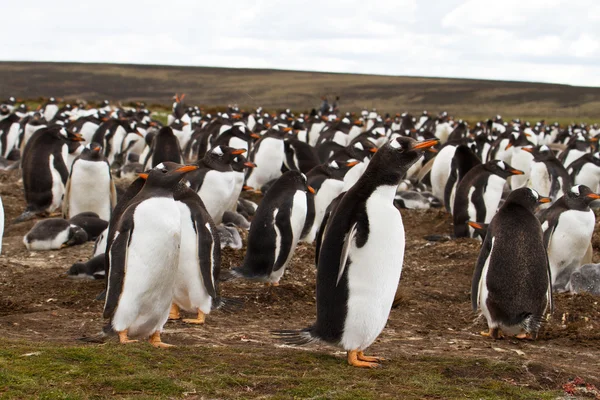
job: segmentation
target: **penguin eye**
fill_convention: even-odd
[[[163,173],[167,173],[168,172],[167,169],[163,168],[164,169],[161,169],[162,174]]]

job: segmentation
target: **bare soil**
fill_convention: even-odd
[[[473,267],[479,251],[479,242],[470,239],[442,242],[429,242],[422,237],[435,233],[451,233],[451,219],[442,210],[412,211],[402,210],[406,233],[406,254],[400,288],[401,300],[399,306],[392,310],[387,327],[368,352],[393,360],[410,361],[411,357],[440,356],[458,360],[481,359],[504,361],[527,373],[514,373],[508,378],[512,383],[533,388],[559,389],[570,380],[578,376],[596,386],[600,385],[600,298],[587,295],[560,294],[555,297],[556,307],[552,318],[544,325],[539,339],[535,342],[510,339],[496,341],[480,336],[479,332],[486,329],[485,321],[475,316],[470,307],[470,286]],[[94,300],[103,287],[103,281],[81,281],[68,279],[64,273],[74,262],[87,260],[92,252],[93,243],[58,251],[29,252],[22,243],[22,237],[35,221],[16,224],[10,222],[24,210],[22,187],[18,171],[7,171],[0,174],[0,190],[6,214],[6,225],[0,262],[0,337],[18,341],[58,343],[62,345],[81,345],[77,338],[97,334],[104,323],[101,316],[103,303]],[[178,321],[166,324],[164,338],[166,342],[184,346],[233,346],[239,348],[259,348],[276,359],[279,354],[288,354],[290,347],[282,345],[270,335],[270,330],[302,328],[311,324],[315,316],[315,284],[314,245],[299,245],[291,264],[279,287],[267,288],[258,283],[238,281],[222,283],[222,295],[244,299],[244,307],[232,313],[216,311],[208,316],[205,326],[191,326]],[[446,368],[443,373],[448,377],[478,376],[477,364],[457,363]],[[237,265],[243,260],[243,250],[225,250],[223,262],[224,269]],[[330,354],[343,360],[343,354],[336,349],[318,344],[297,350]],[[596,234],[593,247],[600,245],[600,235]],[[595,249],[594,260],[599,259]]]

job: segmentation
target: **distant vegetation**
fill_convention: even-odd
[[[358,111],[363,108],[376,108],[381,114],[407,111],[418,114],[425,109],[434,112],[445,110],[453,115],[472,120],[500,114],[506,117],[519,117],[534,120],[544,117],[564,123],[579,121],[589,122],[600,119],[600,88],[534,83],[456,79],[428,78],[248,69],[135,65],[56,63],[1,62],[0,67],[0,99],[10,95],[29,100],[52,96],[61,97],[69,100],[84,99],[93,101],[106,99],[124,103],[144,100],[152,109],[170,107],[170,100],[175,93],[186,93],[186,101],[193,105],[224,106],[235,103],[246,109],[261,106],[270,111],[287,107],[299,112],[319,106],[320,96],[326,96],[332,101],[337,94],[341,97],[340,108],[345,111]]]

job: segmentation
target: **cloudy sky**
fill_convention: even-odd
[[[457,77],[548,82],[600,87],[600,1],[596,0],[419,0],[352,0],[342,1],[324,0],[190,1],[165,0],[80,2],[57,0],[51,2],[34,0],[26,2],[7,2],[0,7],[4,16],[0,28],[3,41],[0,60],[105,62],[263,68],[421,76]]]

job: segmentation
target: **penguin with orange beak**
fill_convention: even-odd
[[[320,341],[340,347],[347,351],[348,363],[356,367],[374,368],[380,366],[381,358],[366,356],[363,352],[375,341],[386,325],[400,278],[404,259],[405,235],[401,214],[394,204],[396,190],[407,170],[423,156],[425,150],[437,144],[437,139],[419,142],[409,137],[398,137],[380,148],[378,152],[374,155],[361,178],[344,195],[330,217],[325,229],[317,263],[317,319],[313,325],[300,331],[279,331],[274,333],[290,344],[300,345]]]
[[[301,235],[305,223],[307,212],[307,192],[314,193],[314,189],[308,185],[306,176],[298,171],[287,171],[280,178],[276,180],[267,192],[259,205],[250,227],[248,238],[247,249],[242,266],[231,270],[232,276],[265,282],[267,286],[277,286],[291,259]]]
[[[192,165],[170,170],[164,167],[150,170],[147,174],[143,174],[146,179],[142,188],[130,201],[120,217],[112,220],[109,230],[114,232],[106,250],[106,262],[108,273],[104,318],[110,319],[108,329],[117,332],[121,343],[131,343],[130,337],[148,338],[153,346],[161,348],[171,346],[162,342],[160,336],[162,328],[168,319],[179,262],[179,250],[181,243],[181,213],[178,205],[174,198],[174,192],[185,174],[197,169],[199,166]]]
[[[550,266],[552,273],[552,282],[554,291],[565,291],[568,286],[572,272],[581,266],[586,253],[591,246],[591,241],[596,221],[594,212],[590,209],[590,204],[594,201],[600,199],[600,196],[584,185],[575,185],[547,209],[540,212],[538,216],[544,232],[544,243],[547,249]]]
[[[534,213],[535,209],[541,204],[550,203],[550,198],[540,196],[535,190],[528,188],[520,188],[510,193],[503,205],[491,221],[477,261],[473,276],[471,294],[473,311],[480,310],[487,321],[488,330],[480,333],[498,340],[504,333],[522,339],[535,339],[547,310],[552,310],[552,281],[550,267],[544,244],[542,227]]]

